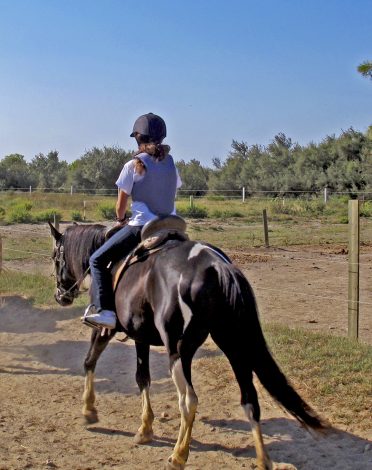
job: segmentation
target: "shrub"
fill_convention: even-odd
[[[0,206],[0,220],[3,220],[5,216],[6,211],[5,210],[4,208]]]
[[[178,207],[177,212],[181,217],[196,218],[207,218],[208,216],[208,212],[205,208],[194,206],[192,207],[183,208],[179,208]]]
[[[214,218],[220,218],[224,219],[227,218],[231,218],[235,217],[237,218],[244,217],[244,216],[241,212],[235,211],[225,210],[223,211],[219,210],[215,210],[211,213],[211,217]]]
[[[15,198],[11,204],[12,209],[16,210],[20,208],[24,209],[26,211],[31,211],[33,205],[31,202],[22,200],[21,198]]]
[[[342,224],[348,224],[348,217],[346,214],[345,216],[341,216],[339,219],[339,223]]]
[[[23,208],[19,207],[16,208],[12,210],[11,210],[8,216],[8,221],[11,223],[30,223],[34,221],[32,214],[27,210]]]
[[[11,200],[9,205],[12,209],[16,209],[21,208],[27,211],[30,211],[32,208],[32,202],[29,201],[25,201],[25,200],[19,197],[16,197]]]
[[[31,213],[32,204],[31,204],[27,202],[25,203],[18,203],[13,206],[9,213],[8,217],[8,221],[11,223],[30,223],[34,221],[33,217]]]
[[[102,217],[106,220],[111,220],[115,219],[116,215],[116,211],[115,206],[114,204],[103,203],[98,206],[98,210],[101,216]]]
[[[309,200],[297,199],[291,199],[277,199],[272,202],[271,207],[273,213],[280,214],[286,214],[295,216],[310,215],[319,215],[323,213],[326,206],[325,206],[324,202],[318,199]]]
[[[62,219],[62,215],[55,209],[48,209],[48,210],[36,212],[34,215],[34,220],[38,222],[49,222],[47,221],[53,222],[55,217],[58,222]]]
[[[369,202],[364,202],[360,207],[360,216],[363,217],[372,217],[372,205],[371,201],[367,201]]]
[[[342,204],[347,204],[350,199],[351,199],[350,195],[339,195],[338,197],[337,195],[337,200]]]
[[[80,211],[72,211],[71,214],[71,219],[74,221],[79,222],[83,221],[83,217]]]

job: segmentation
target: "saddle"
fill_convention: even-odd
[[[167,216],[160,216],[153,220],[145,224],[141,231],[141,241],[133,251],[123,260],[116,264],[113,276],[113,289],[115,290],[120,279],[125,270],[131,265],[148,256],[164,248],[165,243],[171,241],[177,242],[189,240],[189,238],[185,231],[187,226],[184,219],[175,215],[171,215]]]

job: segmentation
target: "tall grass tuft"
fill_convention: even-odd
[[[347,426],[356,422],[362,428],[367,429],[370,424],[370,404],[372,357],[372,347],[355,342],[345,338],[310,332],[299,329],[293,329],[280,325],[264,325],[265,333],[269,344],[284,371],[291,379],[304,396],[312,401],[316,408],[326,413],[330,419]]]
[[[191,206],[193,207],[179,207],[177,210],[177,214],[181,216],[181,217],[199,219],[207,218],[208,216],[208,212],[206,208],[195,206]]]
[[[33,216],[31,212],[32,204],[27,202],[22,202],[13,205],[9,212],[7,216],[7,221],[11,223],[30,223],[34,221]]]
[[[116,213],[115,204],[109,203],[100,203],[97,208],[100,215],[103,219],[108,220],[114,220],[116,216]]]
[[[33,218],[35,222],[49,222],[47,221],[53,222],[55,218],[56,221],[61,221],[62,219],[62,214],[56,209],[47,209],[49,210],[41,211],[37,211],[33,214]]]

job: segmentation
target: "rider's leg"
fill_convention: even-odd
[[[89,306],[84,318],[84,322],[97,326],[102,326],[108,328],[114,328],[116,324],[115,301],[112,286],[112,281],[110,269],[108,267],[109,263],[116,260],[124,257],[130,253],[140,241],[140,233],[142,227],[126,225],[102,245],[90,258],[90,267],[92,282],[92,300],[96,310],[96,313],[89,313]]]

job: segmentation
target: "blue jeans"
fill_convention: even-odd
[[[111,262],[115,262],[129,254],[141,240],[141,232],[142,226],[134,226],[126,225],[105,242],[99,249],[94,252],[89,261],[92,281],[91,290],[93,303],[98,311],[103,310],[111,310],[115,311],[115,302],[112,284],[112,279],[111,272],[107,265]]]

